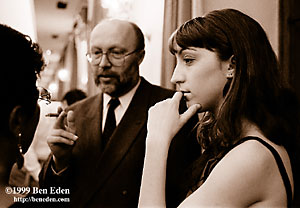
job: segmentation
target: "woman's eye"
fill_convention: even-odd
[[[188,65],[192,64],[195,59],[195,57],[193,55],[189,54],[182,54],[182,59],[184,63]]]
[[[186,64],[190,64],[195,60],[192,58],[183,58],[183,60]]]

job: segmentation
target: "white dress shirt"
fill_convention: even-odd
[[[118,125],[119,124],[129,105],[139,85],[140,85],[141,79],[139,79],[139,80],[135,87],[130,90],[129,92],[122,96],[118,98],[120,102],[120,104],[115,110],[116,121],[116,125]],[[109,106],[109,104],[108,104],[111,98],[111,96],[107,94],[103,93],[103,104],[102,129],[103,132],[104,128],[104,127],[106,119]]]

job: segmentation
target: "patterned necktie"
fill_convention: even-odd
[[[103,149],[104,149],[112,134],[116,127],[116,121],[115,114],[114,112],[116,108],[120,103],[119,99],[117,98],[112,98],[109,102],[109,108],[107,114],[106,120],[103,133],[102,134],[102,145]]]

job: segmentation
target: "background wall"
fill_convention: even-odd
[[[276,54],[278,55],[279,47],[279,0],[201,0],[202,2],[203,13],[206,13],[212,10],[217,9],[230,8],[234,8],[239,10],[253,18],[260,23],[266,32],[273,48]]]
[[[34,5],[33,0],[0,0],[0,23],[9,25],[11,27],[27,35],[29,35],[35,42],[37,39],[36,25],[35,16]]]
[[[133,6],[133,16],[132,20],[138,24],[141,28],[145,35],[145,41],[146,53],[145,58],[140,67],[140,71],[141,75],[145,77],[149,82],[159,85],[160,83],[161,60],[162,52],[161,47],[162,49],[162,38],[164,10],[164,1],[160,0],[152,0],[150,1],[137,1]]]

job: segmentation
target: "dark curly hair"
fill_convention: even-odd
[[[2,96],[1,103],[1,109],[5,112],[1,117],[1,133],[8,132],[8,120],[11,110],[18,105],[22,106],[25,111],[29,115],[33,114],[36,107],[39,94],[36,84],[38,78],[45,65],[41,49],[40,49],[39,45],[33,42],[30,37],[19,32],[6,25],[0,24],[0,46],[1,44],[0,53],[1,75],[0,87]]]

